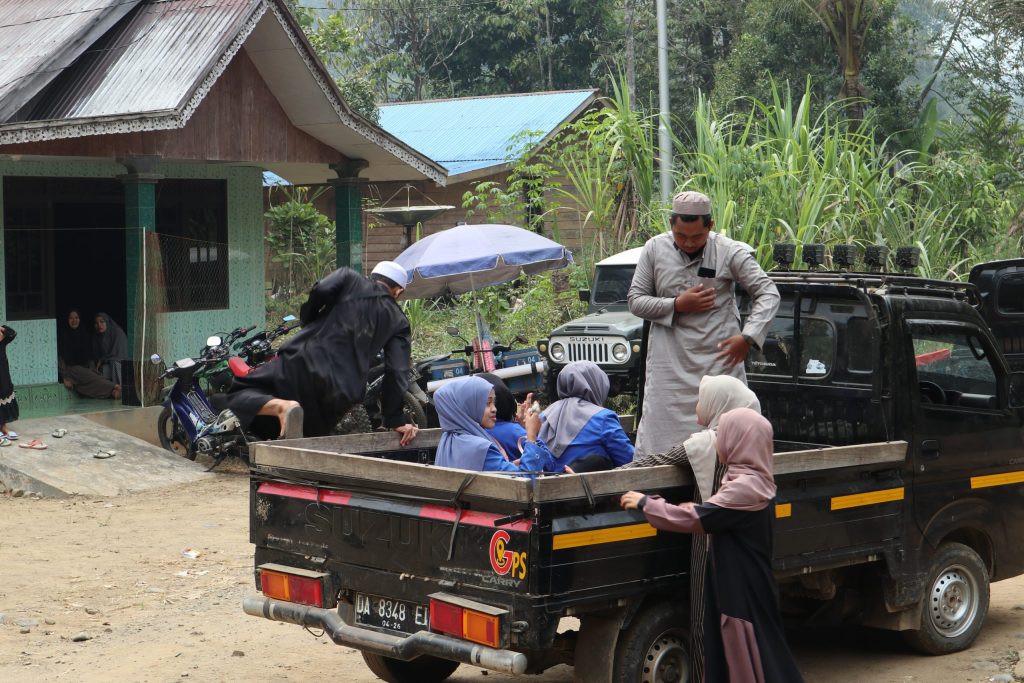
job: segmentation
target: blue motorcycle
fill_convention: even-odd
[[[208,339],[206,348],[199,358],[184,358],[176,361],[161,375],[161,379],[175,379],[163,404],[165,408],[160,417],[160,439],[163,446],[193,461],[200,454],[213,458],[213,463],[207,470],[212,470],[229,456],[236,456],[248,463],[248,444],[256,438],[245,434],[237,417],[229,410],[215,410],[201,387],[197,376],[208,367],[224,362],[224,345],[220,337],[215,336]],[[159,355],[154,354],[150,359],[155,365],[163,362]]]

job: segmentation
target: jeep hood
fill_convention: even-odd
[[[626,310],[604,310],[587,315],[564,324],[552,331],[549,337],[572,335],[620,335],[630,339],[639,338],[641,334],[643,321]]]

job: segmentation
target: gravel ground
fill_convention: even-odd
[[[193,484],[132,495],[107,498],[44,499],[0,497],[0,681],[301,681],[328,680],[361,683],[374,681],[357,651],[338,647],[294,625],[272,623],[244,615],[240,607],[243,596],[252,591],[252,548],[248,540],[248,499],[245,472],[229,469],[215,477]],[[1024,577],[995,584],[987,624],[972,650],[940,658],[911,654],[896,634],[859,629],[819,629],[791,634],[796,657],[808,681],[941,682],[1022,680],[1024,663],[1018,665],[1018,650],[1024,650]],[[461,666],[452,681],[504,681],[516,678]],[[572,679],[571,668],[558,667],[528,681],[569,683]]]

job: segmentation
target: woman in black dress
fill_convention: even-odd
[[[725,413],[720,420],[716,440],[718,458],[727,468],[720,490],[702,504],[686,503],[671,505],[658,496],[631,491],[622,496],[622,506],[627,509],[640,509],[653,526],[662,530],[710,535],[710,555],[704,599],[704,683],[789,683],[803,680],[786,642],[778,606],[777,586],[771,568],[775,486],[772,473],[773,435],[770,423],[753,409],[740,408]]]
[[[0,329],[0,438],[17,438],[16,434],[8,432],[8,424],[17,420],[19,416],[19,409],[13,384],[10,373],[6,347],[16,338],[16,331],[4,324]]]

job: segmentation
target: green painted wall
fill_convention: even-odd
[[[229,261],[229,309],[170,313],[166,322],[167,338],[156,345],[162,355],[171,360],[199,353],[207,336],[243,325],[263,324],[265,317],[262,182],[261,170],[257,168],[167,162],[160,164],[155,171],[167,178],[190,179],[223,179],[227,181]],[[18,332],[18,338],[8,349],[12,378],[16,385],[39,384],[56,382],[56,320],[8,321]],[[124,166],[112,162],[58,161],[19,161],[0,159],[0,175],[68,177],[115,178],[126,173]],[[6,321],[6,298],[4,294],[4,260],[0,258],[0,320]],[[0,181],[0,250],[3,245],[3,195]]]

